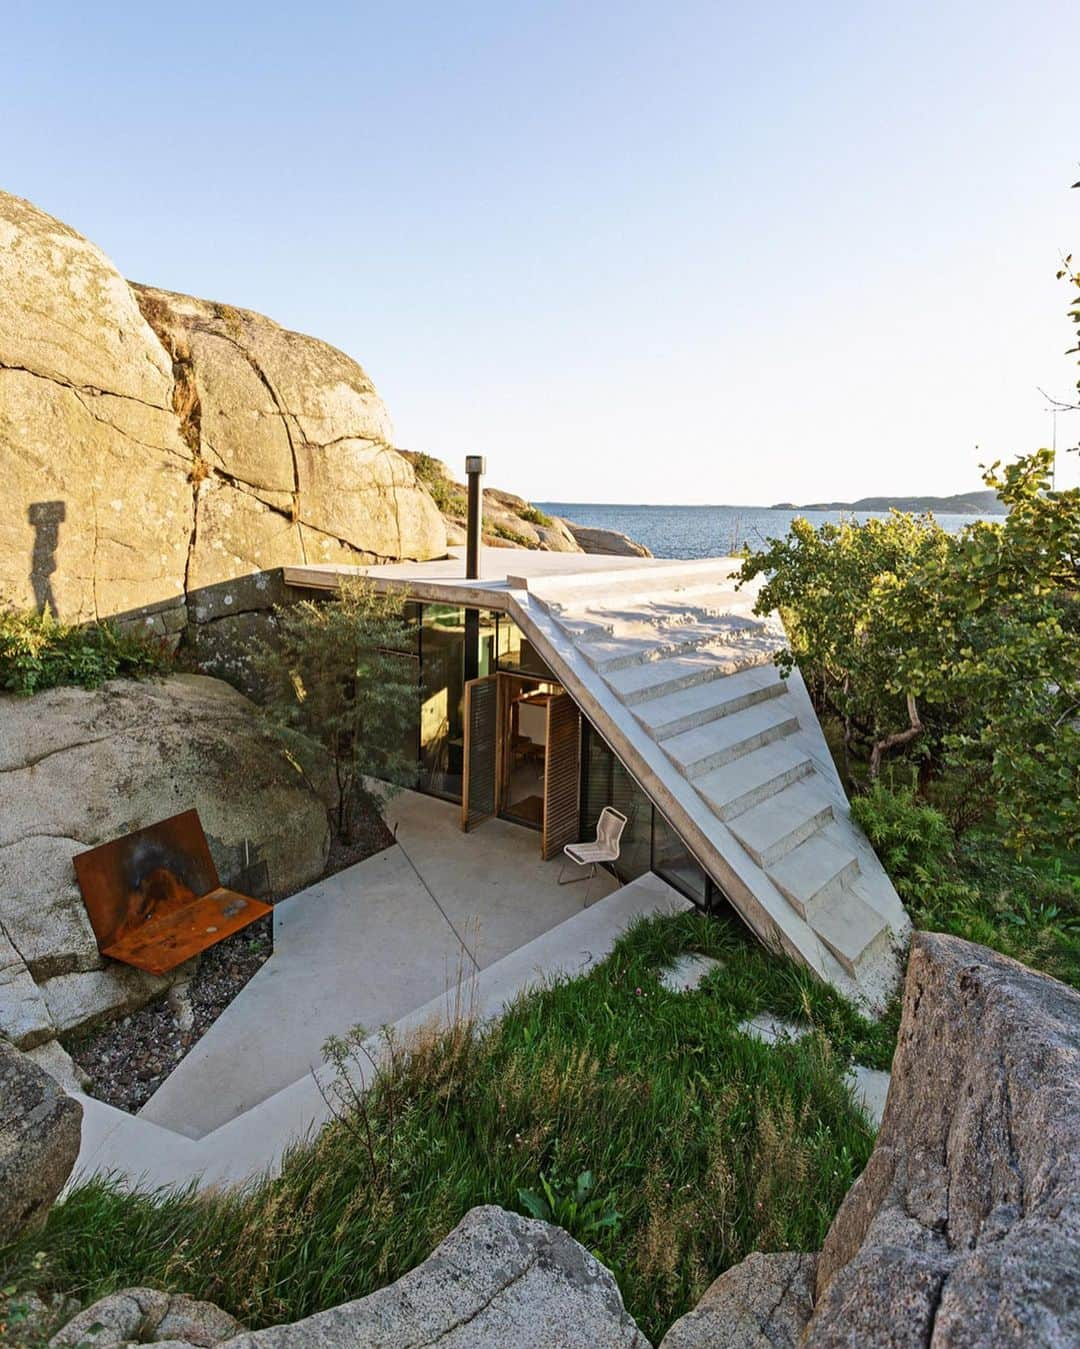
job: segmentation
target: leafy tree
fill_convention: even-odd
[[[977,521],[950,537],[931,518],[893,513],[888,520],[813,527],[800,518],[786,536],[745,559],[742,580],[765,574],[757,611],[781,610],[791,646],[778,657],[782,668],[799,663],[819,707],[836,715],[843,726],[845,750],[868,758],[868,778],[877,779],[884,756],[898,752],[920,757],[927,777],[948,768],[958,798],[969,806],[973,797],[993,806],[1003,830],[1018,849],[1056,844],[1076,848],[1080,834],[1080,490],[1052,491],[1053,453],[1043,449],[1001,469],[996,463],[983,476],[1010,510],[1002,521]]]
[[[405,617],[404,602],[398,595],[378,593],[368,581],[347,584],[335,599],[327,602],[306,601],[275,609],[276,641],[261,646],[257,662],[265,687],[265,710],[272,724],[301,763],[313,740],[327,751],[332,762],[337,790],[336,828],[339,837],[351,840],[361,803],[374,795],[385,797],[415,780],[416,762],[411,742],[417,714],[417,679],[414,630]]]

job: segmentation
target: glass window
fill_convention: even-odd
[[[514,673],[527,674],[548,681],[554,681],[556,676],[539,656],[535,649],[514,622],[507,615],[499,614],[497,628],[497,647],[498,669]]]
[[[423,604],[421,616],[420,647],[420,784],[423,790],[460,800],[463,782],[464,725],[463,718],[465,613],[463,606]]]
[[[674,887],[693,901],[705,907],[710,906],[712,889],[709,879],[678,836],[658,810],[654,810],[652,816],[652,870]]]
[[[594,837],[600,814],[605,806],[612,806],[627,816],[627,824],[620,843],[619,877],[624,880],[634,879],[650,871],[651,847],[651,803],[633,778],[596,730],[583,719],[582,741],[581,836],[586,839]]]

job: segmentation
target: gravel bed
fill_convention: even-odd
[[[88,1093],[114,1106],[136,1114],[273,952],[272,915],[267,915],[202,954],[189,980],[179,982],[166,996],[81,1037],[67,1039],[65,1046],[89,1081]],[[347,845],[334,840],[323,876],[329,876],[386,848],[394,839],[380,815],[367,811],[357,825],[355,840]]]

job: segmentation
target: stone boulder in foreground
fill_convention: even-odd
[[[472,1209],[426,1261],[385,1289],[298,1322],[220,1340],[224,1349],[376,1349],[416,1349],[434,1344],[446,1349],[649,1349],[625,1307],[611,1273],[562,1229],[488,1206]],[[82,1343],[71,1331],[83,1333],[107,1304],[135,1306],[147,1290],[134,1290],[106,1299],[85,1311],[50,1342],[56,1346]],[[186,1338],[175,1328],[168,1343],[188,1349],[211,1341]]]
[[[0,1233],[5,1243],[42,1220],[71,1173],[80,1149],[82,1106],[64,1093],[52,1077],[4,1040],[0,1038]]]
[[[1080,1344],[1080,993],[1002,956],[951,936],[921,933],[914,940],[905,987],[903,1017],[884,1119],[867,1168],[848,1194],[829,1232],[818,1265],[816,1307],[804,1343],[817,1349],[846,1345],[996,1346],[1063,1346]]]
[[[260,722],[255,706],[228,684],[200,675],[174,675],[162,680],[115,680],[96,690],[57,688],[26,698],[0,694],[0,1033],[27,1049],[139,1005],[166,988],[169,982],[100,956],[75,877],[72,858],[78,852],[193,807],[197,808],[222,880],[227,884],[246,859],[266,862],[272,888],[279,894],[304,886],[322,874],[330,846],[326,805]]]
[[[1061,1349],[1080,1344],[1080,993],[981,946],[942,934],[918,933],[914,939],[906,979],[902,1020],[883,1122],[867,1167],[844,1200],[819,1256],[755,1253],[717,1279],[696,1309],[674,1323],[661,1349],[794,1349]]]

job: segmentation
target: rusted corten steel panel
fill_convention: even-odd
[[[191,810],[75,856],[74,863],[84,902],[102,954],[155,974],[163,974],[271,911],[271,905],[222,887],[196,810]]]

